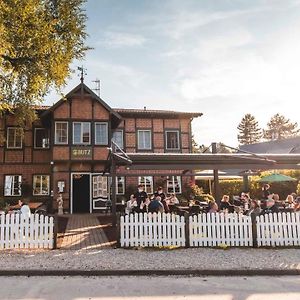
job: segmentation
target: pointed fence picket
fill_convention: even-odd
[[[53,217],[51,217],[35,214],[32,215],[28,218],[24,218],[19,214],[0,214],[0,249],[37,248],[48,248],[52,249],[54,245],[54,222]]]
[[[213,247],[222,245],[238,247],[239,246],[252,246],[253,244],[251,218],[240,214],[232,213],[227,214],[221,213],[204,213],[199,215],[189,216],[190,247],[207,247],[205,246]]]
[[[120,217],[120,243],[121,247],[162,247],[166,246],[185,247],[185,220],[183,216],[160,213],[138,213],[127,215]]]
[[[300,213],[283,212],[281,213],[276,213],[263,215],[256,217],[257,235],[257,243],[259,247],[262,246],[300,246]]]

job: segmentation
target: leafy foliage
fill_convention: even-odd
[[[88,48],[84,44],[86,36],[85,27],[86,16],[82,7],[86,0],[0,0],[0,7],[0,112],[8,108],[13,108],[19,122],[30,121],[34,119],[33,105],[40,104],[44,97],[51,88],[61,89],[71,72],[70,65],[73,60],[82,58]]]
[[[268,126],[266,130],[265,129],[263,134],[265,139],[268,140],[279,140],[295,136],[299,134],[300,130],[297,128],[298,126],[297,122],[293,123],[288,119],[278,113],[277,112],[270,120],[267,125]]]
[[[241,145],[246,145],[255,143],[259,142],[262,136],[262,130],[259,128],[258,123],[253,115],[250,114],[246,114],[242,119],[240,123],[237,128],[239,132],[238,136],[238,140]]]

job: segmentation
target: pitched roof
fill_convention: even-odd
[[[296,136],[298,137],[289,138],[281,140],[277,140],[247,145],[240,146],[240,149],[244,151],[261,154],[269,154],[267,153],[274,154],[285,154],[300,153],[300,136]]]
[[[113,117],[120,120],[122,119],[120,115],[115,111],[103,100],[98,96],[90,89],[83,83],[81,83],[78,85],[68,93],[65,97],[61,99],[53,105],[46,110],[45,111],[42,116],[45,115],[46,115],[54,110],[59,106],[67,99],[74,95],[77,91],[82,89],[92,96],[92,98],[96,100],[97,101],[111,113]]]

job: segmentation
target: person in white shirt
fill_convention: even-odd
[[[134,212],[135,208],[136,210],[137,205],[137,201],[134,195],[133,194],[130,196],[130,200],[128,202],[127,200],[125,212],[127,214]]]
[[[29,207],[24,201],[20,200],[19,199],[20,212],[22,217],[25,218],[29,218],[31,216],[31,212]]]

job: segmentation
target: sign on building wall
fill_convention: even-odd
[[[73,147],[71,150],[71,158],[74,159],[92,159],[92,148],[90,147]]]

